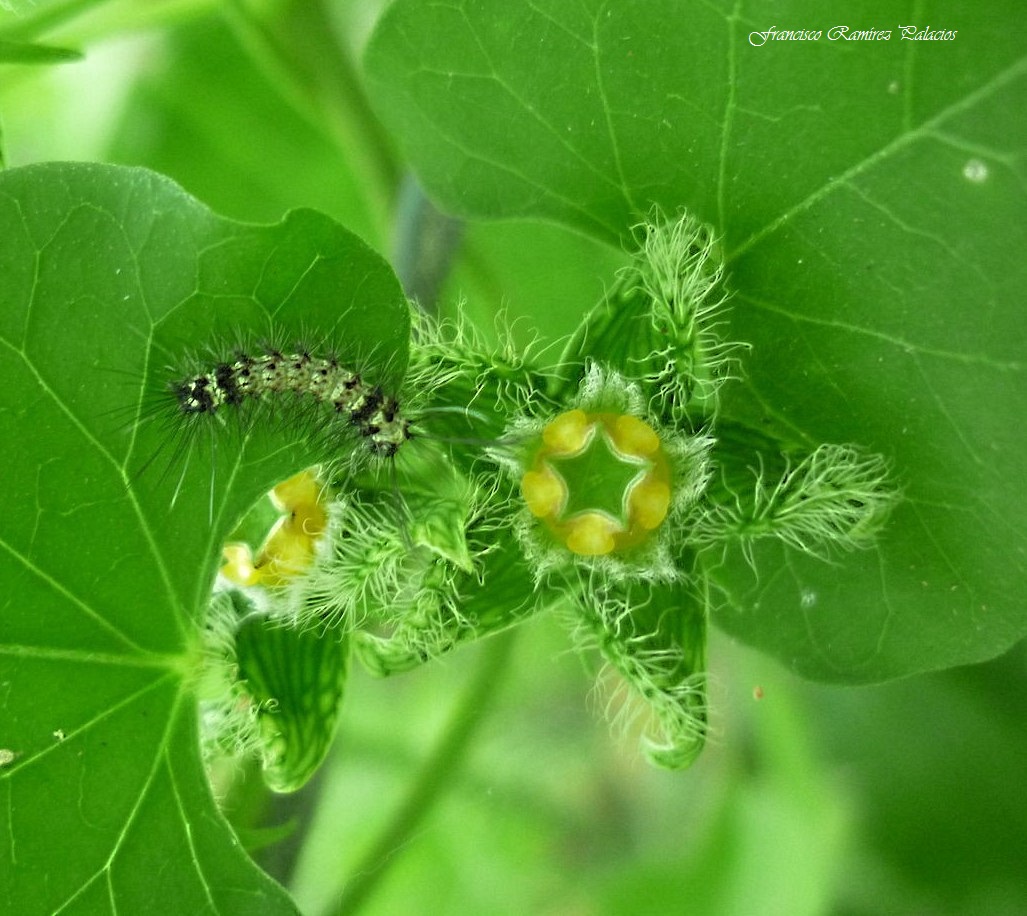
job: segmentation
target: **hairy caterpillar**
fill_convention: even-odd
[[[339,343],[319,335],[314,338],[273,327],[260,337],[229,331],[192,350],[165,342],[158,346],[163,359],[145,374],[141,401],[123,412],[131,417],[128,429],[145,435],[136,441],[140,461],[136,473],[142,476],[162,454],[168,459],[161,478],[178,477],[170,504],[176,505],[199,446],[211,461],[211,514],[216,501],[214,479],[230,472],[234,454],[248,463],[284,447],[297,447],[294,470],[313,463],[352,470],[372,459],[392,459],[416,434],[407,399],[399,385],[400,367],[386,354],[360,353],[351,342]],[[227,444],[229,454],[219,455]]]
[[[318,356],[306,348],[288,353],[274,347],[252,355],[240,350],[231,361],[216,362],[199,372],[171,381],[170,386],[179,411],[186,416],[214,415],[224,408],[242,407],[248,401],[276,395],[309,398],[311,402],[327,406],[366,439],[373,453],[388,457],[395,455],[403,443],[411,437],[409,422],[400,413],[400,405],[396,398],[384,394],[380,386],[371,386],[362,379],[360,372],[343,366],[335,356]]]

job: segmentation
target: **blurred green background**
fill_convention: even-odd
[[[710,648],[714,738],[697,765],[687,773],[661,773],[644,765],[633,735],[610,736],[602,715],[606,702],[555,620],[541,618],[517,634],[498,695],[427,817],[390,856],[362,913],[716,914],[997,914],[1027,914],[1027,653],[1022,645],[995,662],[871,688],[829,688],[800,682],[772,662],[714,633]],[[0,114],[7,167],[58,158],[145,165],[162,172],[226,216],[269,223],[297,205],[322,209],[364,237],[416,281],[418,258],[446,267],[437,306],[448,314],[462,309],[488,334],[502,313],[524,343],[538,330],[544,342],[569,331],[623,262],[622,254],[553,225],[518,223],[456,226],[427,212],[361,95],[358,55],[382,4],[358,0],[331,3],[182,0],[0,2],[0,37],[33,38],[86,51],[84,61],[53,67],[0,65]],[[228,814],[244,824],[315,812],[295,862],[286,844],[256,853],[290,886],[305,914],[328,911],[386,825],[433,746],[487,646],[475,646],[414,673],[383,682],[357,671],[344,707],[338,744],[320,780],[291,806],[267,808],[252,774],[227,797]]]

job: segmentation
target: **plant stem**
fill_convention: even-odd
[[[343,889],[337,904],[330,912],[338,916],[355,913],[371,894],[384,876],[390,863],[395,860],[394,853],[406,844],[419,825],[451,784],[470,743],[497,693],[497,685],[507,670],[514,642],[514,630],[509,630],[488,640],[477,670],[465,688],[436,747],[427,759],[392,818],[378,837],[369,847],[353,872],[353,876]]]
[[[453,261],[461,245],[463,228],[462,221],[440,212],[427,197],[411,173],[404,176],[400,186],[396,210],[393,250],[393,265],[406,294],[428,313],[436,313],[439,292],[451,269]]]

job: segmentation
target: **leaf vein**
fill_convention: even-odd
[[[748,294],[739,294],[739,299],[759,309],[780,315],[794,321],[818,325],[869,337],[886,342],[908,353],[914,353],[958,362],[968,365],[981,366],[1003,372],[1020,373],[1024,368],[1024,363],[1017,361],[1007,361],[995,360],[984,354],[973,354],[950,351],[911,342],[895,335],[859,326],[836,319],[829,319],[806,315],[794,312]]]
[[[953,103],[919,126],[905,131],[889,143],[867,156],[796,203],[737,245],[727,256],[726,261],[730,263],[799,214],[808,210],[854,178],[872,169],[882,161],[918,140],[931,137],[933,129],[976,104],[1027,72],[1027,57],[998,74],[988,82],[958,101]]]
[[[114,637],[128,648],[141,655],[149,654],[147,650],[137,643],[96,609],[65,586],[56,578],[33,562],[1,537],[0,547],[25,568],[31,574],[54,590],[59,595],[81,611],[87,618]]]

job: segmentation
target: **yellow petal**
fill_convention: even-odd
[[[592,556],[605,555],[614,549],[614,534],[617,529],[615,523],[605,515],[589,512],[577,517],[571,522],[566,542],[567,546],[573,553],[584,556]]]
[[[291,512],[299,507],[320,505],[325,487],[317,477],[313,468],[301,472],[275,486],[271,493],[272,499],[277,508],[285,512]]]
[[[589,441],[592,425],[585,412],[580,409],[576,409],[559,415],[544,428],[542,435],[545,445],[558,454],[573,454],[579,452]]]
[[[636,524],[647,530],[652,530],[659,526],[667,516],[670,503],[670,488],[666,483],[649,479],[643,479],[631,489],[629,496],[629,515],[632,525]]]
[[[251,586],[260,580],[261,575],[254,565],[251,551],[248,545],[240,543],[230,543],[223,546],[223,555],[226,562],[220,569],[221,574],[236,584],[243,586]]]
[[[656,433],[647,423],[636,417],[629,415],[622,415],[617,418],[612,438],[617,449],[626,455],[645,456],[652,454],[660,448],[660,442]]]
[[[521,489],[525,500],[532,514],[540,518],[556,514],[562,506],[567,494],[564,482],[549,467],[544,467],[542,471],[527,471],[521,479]]]

